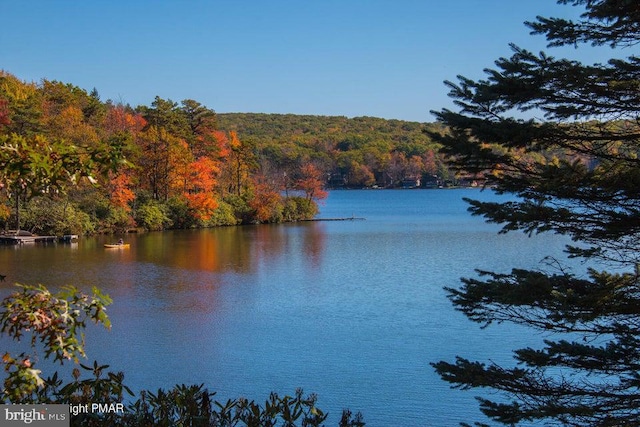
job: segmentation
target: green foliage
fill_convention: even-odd
[[[68,198],[62,199],[56,203],[60,204],[64,203],[74,207],[75,213],[69,214],[68,221],[74,222],[77,215],[80,218],[86,215],[85,226],[72,234],[111,233],[115,231],[120,232],[124,232],[135,227],[135,223],[129,211],[122,207],[114,206],[104,194],[96,189],[84,187],[72,190],[72,195]],[[52,234],[59,235],[59,230],[46,221],[44,226],[38,228],[38,234]],[[76,203],[71,203],[72,199]],[[30,207],[31,203],[27,205]]]
[[[172,197],[166,204],[166,209],[168,221],[164,222],[170,223],[172,227],[183,229],[194,228],[198,226],[202,226],[192,213],[184,198],[178,197]],[[160,205],[157,201],[155,204]],[[139,224],[143,226],[143,223]]]
[[[553,232],[569,236],[575,243],[567,247],[567,254],[591,266],[585,275],[577,275],[560,260],[551,260],[546,271],[513,269],[508,273],[478,271],[478,277],[463,279],[461,288],[446,288],[455,308],[483,327],[508,322],[523,325],[546,337],[540,348],[526,348],[514,350],[515,368],[458,357],[454,362],[443,361],[432,364],[443,379],[462,389],[486,388],[499,393],[494,399],[479,398],[481,412],[500,424],[515,425],[532,421],[552,425],[585,426],[640,426],[640,383],[637,376],[640,363],[640,261],[640,196],[638,192],[640,134],[637,90],[640,73],[640,60],[636,57],[590,65],[531,52],[513,45],[513,56],[496,61],[497,70],[487,70],[487,80],[474,81],[460,76],[458,83],[447,82],[460,113],[447,110],[435,113],[439,120],[450,128],[447,133],[433,133],[431,137],[440,142],[453,170],[483,179],[500,193],[511,193],[517,196],[507,203],[469,201],[471,212],[503,225],[503,232],[521,231],[527,233]],[[636,44],[640,38],[637,28],[640,21],[635,2],[560,0],[586,9],[577,22],[541,17],[529,25],[536,33],[545,34],[552,46],[584,42],[615,45]],[[545,116],[545,122],[511,118],[513,111],[525,112],[534,109]],[[614,272],[600,270],[613,267]]]
[[[6,128],[6,134],[14,133],[22,135],[32,135],[38,133],[42,128],[42,112],[41,108],[42,102],[42,97],[35,84],[25,84],[12,75],[0,70],[0,99],[5,100],[8,108],[8,117],[3,122]]]
[[[356,118],[317,116],[240,113],[218,114],[218,124],[224,129],[237,130],[241,138],[250,137],[256,146],[257,155],[270,165],[272,169],[284,172],[295,179],[297,172],[302,164],[315,163],[326,173],[343,176],[350,187],[366,187],[375,184],[382,186],[393,186],[388,177],[392,153],[401,153],[406,157],[420,159],[420,169],[418,174],[448,172],[443,162],[439,161],[442,170],[429,172],[426,167],[426,158],[437,151],[439,146],[423,131],[439,129],[438,125],[365,117]],[[399,180],[413,172],[406,170],[401,170]]]
[[[312,219],[318,212],[318,206],[310,199],[303,197],[295,196],[286,198],[283,213],[284,221],[296,221]]]
[[[128,211],[123,208],[106,205],[107,210],[107,214],[98,225],[103,232],[117,231],[118,232],[124,232],[135,227],[135,222]]]
[[[223,199],[224,203],[230,206],[236,219],[236,223],[241,224],[251,224],[254,220],[253,211],[250,206],[246,196],[241,196],[234,194],[229,194]]]
[[[136,213],[136,222],[141,226],[151,231],[159,231],[171,227],[171,219],[166,211],[166,205],[161,204],[153,200],[149,200],[137,208]]]
[[[320,426],[327,416],[315,405],[317,399],[314,395],[304,396],[302,390],[297,390],[294,396],[281,397],[273,392],[263,405],[243,398],[221,402],[211,400],[215,393],[209,393],[203,385],[191,386],[179,385],[168,391],[160,389],[156,393],[144,392],[139,400],[130,406],[130,414],[125,419],[125,425],[152,425],[171,426],[176,425],[229,426],[254,426],[266,427],[273,426]],[[353,424],[340,424],[346,426]]]
[[[88,214],[79,209],[67,199],[54,199],[46,197],[38,197],[33,199],[28,203],[24,207],[21,214],[22,220],[21,228],[25,229],[37,234],[52,234],[58,236],[68,234],[75,234],[79,235],[88,234],[94,231],[95,224],[91,220]]]
[[[207,221],[206,226],[223,226],[236,225],[240,223],[240,222],[234,212],[233,206],[225,201],[220,201],[218,207],[211,218]]]

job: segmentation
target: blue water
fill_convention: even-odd
[[[327,425],[336,425],[343,407],[362,412],[368,426],[452,426],[462,422],[485,421],[473,396],[482,392],[452,390],[433,371],[430,362],[453,359],[456,355],[511,364],[511,349],[539,344],[544,337],[506,324],[482,330],[453,309],[442,287],[459,285],[459,278],[473,276],[475,268],[508,271],[512,268],[547,268],[543,258],[549,255],[561,258],[565,239],[550,234],[531,238],[517,233],[498,235],[499,228],[467,213],[462,196],[493,200],[498,196],[477,190],[365,190],[361,191],[333,191],[321,207],[320,218],[359,217],[365,220],[311,222],[144,234],[126,237],[131,250],[106,251],[101,247],[106,238],[86,239],[74,246],[65,245],[0,248],[0,272],[6,271],[9,280],[55,286],[72,282],[82,287],[99,286],[116,300],[109,310],[114,327],[108,332],[92,328],[87,336],[89,361],[95,359],[125,373],[126,383],[137,389],[167,388],[178,383],[205,383],[222,400],[241,396],[264,401],[271,391],[289,395],[298,387],[318,395],[318,406],[331,414]],[[0,289],[5,293],[11,286],[2,282]]]

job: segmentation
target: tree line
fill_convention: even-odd
[[[72,84],[44,79],[37,83],[26,82],[5,71],[0,72],[0,223],[7,229],[21,229],[39,233],[78,234],[124,231],[138,227],[151,230],[292,221],[312,218],[317,212],[317,200],[326,197],[325,187],[396,187],[408,178],[418,180],[425,176],[454,179],[438,152],[438,147],[423,130],[436,130],[439,125],[365,117],[356,118],[265,114],[220,114],[196,101],[188,99],[178,102],[157,97],[147,106],[133,106],[101,100],[96,88],[89,92]],[[61,185],[67,179],[75,185]]]
[[[382,188],[399,187],[404,179],[418,180],[427,177],[437,177],[439,181],[454,181],[456,177],[451,172],[438,152],[440,145],[436,144],[425,131],[443,130],[442,126],[435,123],[424,123],[368,117],[319,116],[284,114],[230,113],[217,115],[222,128],[235,130],[240,134],[254,142],[258,149],[259,157],[276,170],[285,170],[303,159],[307,159],[318,165],[327,175],[327,186],[334,188],[363,188],[376,186]]]

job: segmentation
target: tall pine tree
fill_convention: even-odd
[[[499,392],[494,400],[479,397],[481,410],[491,419],[508,426],[541,419],[545,425],[589,426],[640,426],[640,56],[609,60],[606,64],[590,64],[533,53],[512,45],[513,56],[496,60],[496,69],[488,70],[486,79],[475,81],[460,76],[457,83],[447,82],[459,111],[442,110],[433,114],[449,128],[447,133],[430,135],[442,144],[451,164],[459,171],[484,179],[500,193],[517,194],[515,201],[500,203],[469,201],[471,212],[503,226],[503,231],[554,232],[570,236],[574,243],[567,247],[567,257],[578,257],[591,267],[586,275],[579,275],[564,267],[552,272],[515,269],[508,273],[480,271],[477,277],[462,279],[462,287],[446,289],[455,307],[473,321],[483,325],[510,321],[545,333],[544,343],[540,349],[526,348],[513,351],[517,367],[504,367],[491,362],[471,361],[461,357],[432,364],[443,379],[462,389],[484,388]],[[536,21],[527,23],[533,33],[545,35],[550,46],[610,46],[613,53],[632,54],[640,39],[640,6],[636,0],[560,0],[558,3],[584,8],[578,21],[538,17]],[[518,119],[531,111],[544,116],[543,120]]]

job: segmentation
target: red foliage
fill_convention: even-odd
[[[296,188],[303,191],[309,200],[313,199],[318,200],[326,198],[328,194],[324,189],[323,173],[313,164],[306,164],[302,166],[300,173],[300,178],[296,184]]]
[[[146,120],[140,115],[126,111],[125,107],[120,104],[109,109],[106,117],[104,125],[107,130],[112,133],[119,132],[124,132],[128,131],[134,133],[141,131],[147,124]]]
[[[430,174],[435,175],[439,171],[437,170],[436,155],[433,149],[428,149],[423,156],[424,171]]]
[[[0,126],[5,126],[10,125],[11,121],[9,117],[9,112],[8,101],[4,99],[0,99]]]
[[[278,208],[282,203],[282,197],[278,191],[266,183],[261,182],[254,185],[254,196],[249,205],[255,212],[256,219],[261,222],[269,222],[278,214]]]

